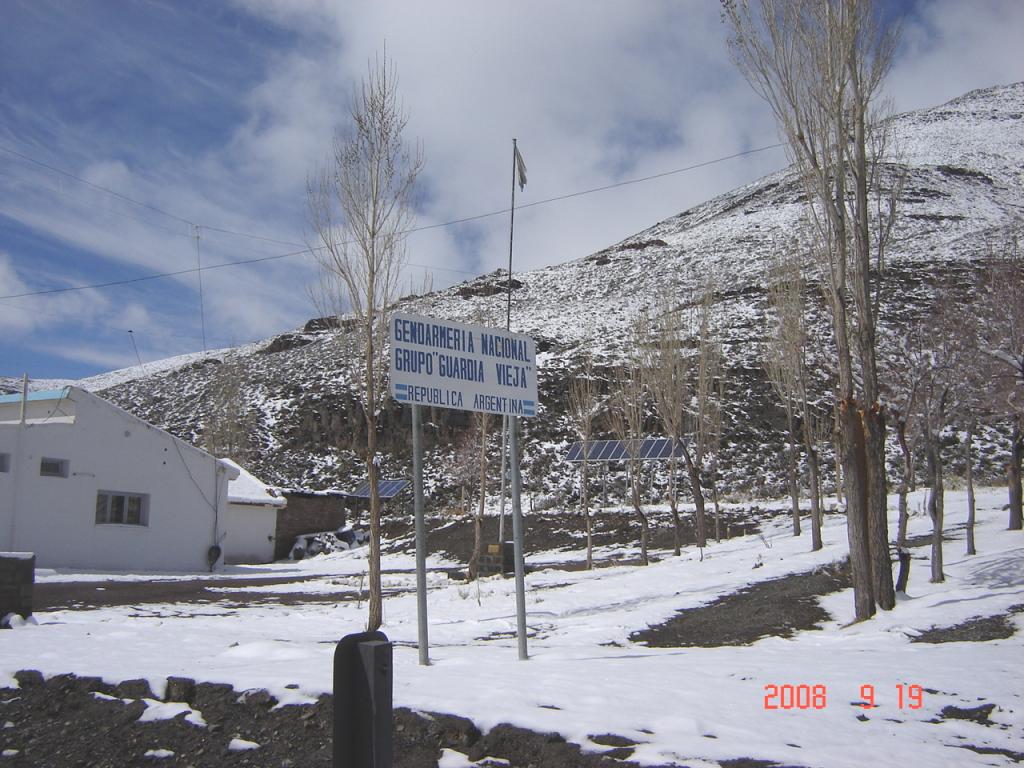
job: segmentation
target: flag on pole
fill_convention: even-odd
[[[525,163],[518,149],[517,145],[514,145],[515,160],[519,186],[522,192],[527,180]]]

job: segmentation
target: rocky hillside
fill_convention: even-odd
[[[581,259],[514,276],[512,327],[537,339],[541,400],[539,415],[525,424],[525,484],[535,503],[558,503],[572,496],[576,473],[562,458],[573,435],[565,413],[566,383],[586,352],[594,354],[600,372],[616,362],[631,345],[631,331],[639,314],[668,291],[680,305],[694,300],[708,274],[716,276],[715,320],[726,354],[725,441],[720,460],[722,484],[730,493],[780,492],[781,415],[761,367],[766,319],[765,271],[773,253],[803,227],[803,191],[794,175],[787,169],[674,216],[618,244]],[[267,481],[287,486],[350,487],[362,475],[356,450],[362,438],[361,416],[353,394],[343,330],[318,320],[259,344],[161,364],[86,380],[85,384],[146,419],[200,444],[226,399],[245,405],[234,413],[248,436],[239,459]],[[886,169],[889,179],[905,173],[900,200],[901,215],[884,277],[881,331],[893,338],[938,298],[970,305],[981,260],[1024,220],[1024,83],[972,92],[947,104],[894,118],[902,161]],[[401,310],[474,323],[504,325],[504,275],[495,272],[426,296],[403,298]],[[435,501],[454,497],[458,445],[470,422],[466,413],[437,411],[429,414],[427,466]],[[390,400],[384,408],[382,437],[387,475],[407,475],[409,460],[408,414]],[[825,337],[828,330],[819,295],[812,285],[806,299]],[[985,447],[985,468],[994,473],[1001,448],[994,432]],[[821,359],[822,390],[826,391],[828,365]],[[236,379],[239,385],[224,390],[225,379]]]

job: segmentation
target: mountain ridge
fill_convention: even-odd
[[[590,352],[605,371],[624,357],[637,318],[667,291],[679,302],[698,295],[707,273],[716,275],[715,324],[725,350],[728,385],[723,485],[735,493],[756,493],[780,489],[780,410],[760,369],[767,314],[765,279],[768,261],[802,226],[805,196],[791,166],[677,214],[600,251],[564,263],[513,275],[512,329],[537,339],[541,402],[537,418],[524,424],[526,485],[540,499],[562,504],[575,494],[575,472],[560,456],[573,436],[564,406],[566,380]],[[905,174],[900,199],[901,215],[886,264],[890,297],[883,309],[882,332],[897,335],[935,300],[939,286],[970,302],[982,260],[1024,219],[1024,83],[974,90],[944,104],[891,117]],[[242,369],[244,400],[253,417],[254,450],[241,461],[269,482],[290,486],[353,486],[362,473],[358,452],[362,426],[349,368],[328,322],[313,320],[302,327],[244,347],[148,365],[161,371],[147,374],[137,367],[80,382],[147,420],[198,444],[211,417],[218,363],[230,363]],[[406,297],[397,305],[404,311],[487,325],[504,326],[506,306],[506,274],[499,270],[424,296]],[[465,413],[431,411],[428,466],[438,468],[430,481],[439,498],[451,496],[458,483],[450,471],[469,421]],[[408,473],[407,414],[389,400],[383,414],[385,472]],[[998,432],[991,433],[986,461],[993,472],[1000,455]],[[822,306],[809,306],[818,327],[827,327]],[[751,465],[764,468],[760,483],[743,471]]]

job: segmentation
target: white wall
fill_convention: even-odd
[[[273,559],[278,508],[273,506],[228,502],[225,517],[224,538],[221,544],[226,563],[269,563]]]
[[[0,550],[35,551],[38,567],[75,567],[92,569],[206,571],[208,551],[222,534],[227,485],[224,467],[214,457],[185,444],[89,393],[72,388],[63,409],[73,408],[74,422],[32,421],[28,424],[0,423],[0,452],[11,454],[11,472],[0,474]],[[148,525],[96,524],[96,497],[99,490],[149,494]],[[45,477],[38,474],[41,457],[69,460],[69,477]],[[4,416],[18,406],[3,405]]]

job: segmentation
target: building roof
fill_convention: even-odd
[[[38,401],[60,400],[68,396],[71,387],[65,387],[60,389],[30,392],[27,395],[27,401],[31,402]],[[21,402],[23,398],[21,393],[12,393],[14,394],[0,395],[0,404],[16,404]]]
[[[259,480],[235,462],[223,457],[220,461],[238,470],[238,477],[228,481],[228,501],[232,503],[281,507],[286,506],[287,502],[275,489]]]

